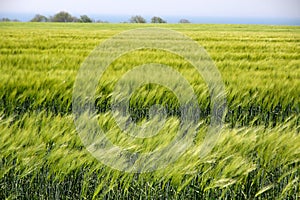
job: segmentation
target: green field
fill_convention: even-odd
[[[111,64],[100,80],[97,89],[95,103],[99,125],[107,132],[107,137],[115,144],[134,152],[142,153],[165,147],[173,138],[179,125],[180,114],[178,101],[172,92],[161,86],[150,84],[139,88],[130,99],[130,114],[137,123],[143,123],[148,119],[150,106],[158,103],[168,107],[166,125],[156,137],[144,139],[131,139],[118,128],[111,115],[110,99],[115,85],[122,75],[134,67],[153,61],[173,67],[185,77],[195,91],[201,111],[198,134],[194,138],[192,147],[171,166],[150,173],[127,173],[116,170],[102,164],[87,151],[76,130],[72,108],[73,86],[79,69],[86,58],[100,43],[123,31],[138,28],[155,27],[151,24],[94,24],[62,23],[3,23],[0,28],[0,199],[241,199],[300,199],[300,32],[300,26],[223,25],[172,24],[154,25],[183,33],[205,48],[220,72],[226,88],[227,110],[221,135],[212,151],[204,157],[199,157],[199,148],[211,119],[211,105],[207,85],[188,62],[180,57],[164,51],[146,50],[134,51],[120,57]],[[186,169],[194,173],[181,173]]]

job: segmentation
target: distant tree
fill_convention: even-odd
[[[179,23],[190,23],[190,21],[186,19],[180,19]]]
[[[4,17],[5,18],[1,18],[0,21],[3,22],[10,22],[11,20],[11,19]]]
[[[134,16],[132,16],[129,21],[131,22],[129,23],[146,23],[146,21],[142,16],[138,15]]]
[[[168,23],[166,21],[159,17],[158,17],[155,16],[151,18],[151,23]]]
[[[86,15],[81,15],[79,19],[79,22],[86,23],[90,23],[94,21]]]
[[[47,22],[48,20],[48,18],[42,15],[38,14],[37,13],[34,17],[34,18],[31,19],[30,22]]]
[[[58,13],[53,16],[52,19],[53,22],[74,22],[74,19],[76,22],[76,18],[75,18],[67,12],[63,11],[62,11]]]
[[[1,18],[0,21],[1,22],[21,22],[17,19],[12,19],[4,17],[5,18]]]
[[[49,16],[48,18],[48,22],[53,22],[53,16]]]
[[[107,21],[97,20],[96,23],[110,23]]]
[[[73,16],[72,18],[72,22],[80,22],[80,19],[76,18],[78,17]]]

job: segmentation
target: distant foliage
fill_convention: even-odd
[[[108,21],[98,20],[94,22],[98,23],[110,23]]]
[[[138,15],[134,16],[132,16],[129,21],[131,22],[129,23],[146,23],[146,21],[142,16]]]
[[[190,23],[190,21],[186,19],[181,19],[180,18],[179,23]]]
[[[3,22],[7,22],[12,21],[8,18],[2,18],[1,21]]]
[[[0,22],[19,22],[19,20],[15,19],[11,19],[5,17],[3,18],[2,19],[1,17]]]
[[[34,16],[35,17],[30,20],[32,22],[48,22],[48,18],[43,15],[37,14]]]
[[[151,18],[151,23],[168,23],[166,21],[159,17],[155,16]]]
[[[53,16],[51,16],[48,18],[43,15],[37,14],[29,21],[32,22],[74,22],[89,23],[93,23],[91,22],[95,21],[86,15],[81,15],[80,18],[73,16],[69,13],[64,11],[60,11],[60,12],[56,14]]]
[[[52,19],[50,20],[53,22],[74,22],[78,21],[78,19],[67,12],[63,11],[60,12],[54,15]]]
[[[94,21],[86,15],[81,15],[79,21],[79,22],[84,23],[91,23]]]

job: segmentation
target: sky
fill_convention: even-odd
[[[216,0],[146,0],[91,0],[0,0],[0,14],[7,13],[24,13],[52,15],[60,11],[66,11],[74,15],[86,14],[89,15],[128,15],[165,16],[183,16],[206,17],[252,18],[270,18],[293,19],[300,19],[300,0]]]

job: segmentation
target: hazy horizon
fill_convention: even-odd
[[[245,18],[223,17],[210,17],[202,16],[204,17],[190,16],[171,16],[162,15],[158,16],[161,17],[169,23],[177,23],[181,19],[186,19],[193,23],[221,24],[259,24],[280,25],[300,25],[300,19],[294,18]],[[114,15],[92,14],[88,14],[89,17],[96,21],[98,20],[105,21],[112,23],[118,23],[129,22],[129,18],[134,15]],[[50,14],[38,13],[0,13],[0,18],[8,18],[12,20],[16,19],[22,22],[27,22],[31,20],[36,14],[40,14],[48,17],[52,16],[57,13]],[[149,23],[152,16],[150,15],[142,15],[147,21]],[[84,14],[77,14],[69,13],[77,17]]]
[[[47,1],[33,0],[2,0],[0,3],[0,18],[7,17],[13,19],[18,19],[22,21],[28,21],[33,18],[35,14],[41,14],[47,16],[52,16],[60,11],[66,11],[73,15],[78,17],[85,14],[96,20],[101,20],[115,23],[128,21],[130,16],[137,15],[141,15],[149,21],[151,16],[159,16],[171,23],[177,23],[179,19],[184,18],[188,19],[193,23],[226,23],[257,24],[273,24],[300,25],[300,1],[296,0],[266,0],[262,1],[258,0],[247,1],[235,0],[229,0],[225,1],[217,0],[205,1],[187,0],[183,1],[175,0],[166,0],[162,1],[156,0],[147,1],[131,0],[126,1],[122,0],[105,1],[101,0],[88,0],[84,1],[74,0],[66,0],[62,1],[56,0]]]

